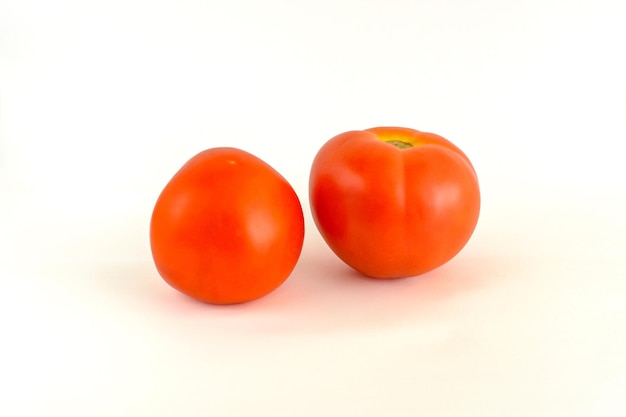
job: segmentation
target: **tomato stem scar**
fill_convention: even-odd
[[[413,147],[413,143],[412,145],[411,143],[398,140],[387,140],[385,142],[394,146],[400,149],[405,149]]]

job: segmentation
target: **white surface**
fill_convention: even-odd
[[[108,2],[0,0],[0,384],[0,415],[21,416],[617,416],[626,414],[626,175],[621,148],[626,138],[626,7],[622,1],[420,1],[226,2],[125,0]],[[483,211],[473,239],[454,260],[426,276],[390,282],[358,278],[329,251],[312,224],[306,195],[308,169],[317,149],[335,133],[380,125],[400,125],[442,134],[469,154],[482,181]],[[238,146],[266,160],[291,181],[302,200],[308,227],[303,255],[292,276],[280,289],[259,301],[220,308],[194,302],[170,289],[158,276],[152,264],[147,237],[149,218],[155,198],[176,169],[197,151],[214,146]]]

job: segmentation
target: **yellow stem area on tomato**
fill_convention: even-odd
[[[412,143],[394,139],[392,140],[384,140],[384,142],[394,146],[400,149],[405,149],[410,148],[414,146]]]

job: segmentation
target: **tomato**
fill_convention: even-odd
[[[365,275],[377,278],[399,278],[422,274],[438,267],[450,260],[463,248],[472,235],[478,220],[480,208],[480,194],[477,176],[469,159],[459,148],[441,136],[401,127],[379,127],[360,131],[350,131],[334,137],[322,146],[312,164],[309,182],[310,205],[315,223],[322,236],[334,253],[348,265]]]
[[[301,204],[291,185],[276,171],[266,163],[250,153],[234,148],[213,148],[201,152],[189,160],[169,181],[157,199],[150,222],[150,243],[155,266],[164,280],[177,290],[200,301],[217,304],[230,304],[250,301],[268,294],[281,285],[292,272],[300,255],[304,237],[304,222]]]

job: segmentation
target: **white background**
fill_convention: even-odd
[[[379,0],[266,1],[134,0],[88,1],[0,0],[0,416],[621,416],[626,414],[626,174],[623,154],[626,131],[626,6],[622,0],[439,1]],[[476,233],[462,252],[448,264],[424,276],[399,281],[379,281],[358,277],[329,251],[312,223],[307,198],[307,176],[313,157],[323,143],[340,132],[383,125],[405,126],[441,134],[459,145],[472,160],[481,180],[483,207]],[[303,253],[290,279],[272,294],[252,303],[222,308],[195,302],[167,287],[153,268],[148,241],[149,218],[156,196],[175,171],[195,153],[213,146],[234,146],[250,151],[275,167],[292,183],[302,202],[308,228]]]

